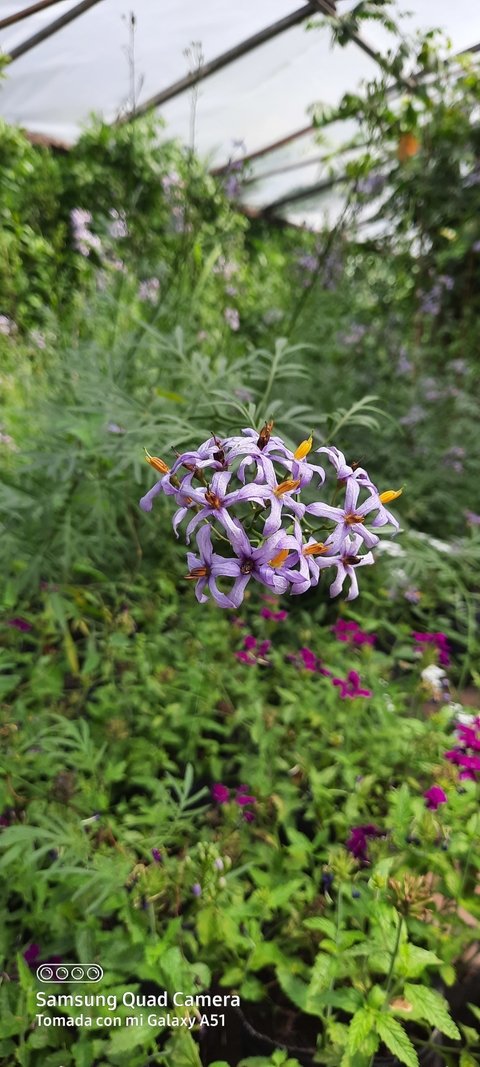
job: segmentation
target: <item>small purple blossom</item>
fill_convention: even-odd
[[[160,850],[156,848],[152,848],[151,852],[152,856],[154,862],[158,864],[162,863],[162,854]]]
[[[230,326],[231,330],[235,332],[239,330],[240,326],[240,318],[238,310],[235,308],[230,307],[226,307],[224,311],[224,316],[226,323]]]
[[[200,884],[201,883],[195,882],[192,887],[192,891],[193,895],[197,898],[201,896],[202,892],[202,888]]]
[[[33,628],[32,624],[27,621],[21,617],[16,617],[7,621],[7,625],[23,633],[30,632]]]

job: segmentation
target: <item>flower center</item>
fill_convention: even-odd
[[[282,549],[269,561],[269,565],[275,568],[281,567],[287,558],[289,554],[289,549]]]
[[[364,517],[358,514],[354,513],[349,514],[345,515],[345,521],[346,525],[351,526],[355,524],[360,524],[364,522]]]
[[[303,554],[307,556],[313,556],[322,554],[328,551],[327,546],[323,543],[314,543],[310,545],[303,548]]]
[[[355,565],[359,563],[361,558],[360,556],[351,555],[343,557],[343,562],[348,565]]]
[[[205,500],[210,507],[217,509],[221,508],[222,504],[221,500],[212,490],[208,489],[205,495]]]
[[[253,560],[249,559],[245,559],[241,565],[240,570],[242,574],[250,574],[254,568],[254,564]]]
[[[292,492],[300,486],[300,480],[288,479],[279,484],[275,490],[274,489],[274,494],[278,497],[288,492]]]
[[[209,572],[208,568],[205,566],[201,566],[194,568],[185,576],[187,580],[197,580],[200,578],[208,576]]]

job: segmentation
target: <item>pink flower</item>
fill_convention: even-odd
[[[244,640],[243,646],[242,650],[235,652],[235,657],[241,662],[248,665],[257,665],[266,666],[271,664],[268,658],[268,653],[272,643],[268,639],[260,642],[252,635],[247,635]]]
[[[285,621],[288,617],[288,613],[286,610],[272,611],[269,608],[265,607],[260,610],[260,616],[266,619],[277,622],[281,622]]]
[[[368,863],[368,854],[367,849],[368,839],[383,836],[383,832],[373,824],[367,824],[356,827],[352,827],[350,836],[346,843],[346,847],[352,854],[357,859],[364,863]]]
[[[350,644],[354,644],[360,646],[365,644],[374,645],[376,640],[376,635],[368,633],[362,630],[358,623],[354,621],[346,621],[340,618],[332,628],[332,632],[338,640]]]
[[[332,678],[332,684],[340,688],[340,695],[342,699],[353,699],[359,697],[369,697],[372,695],[371,690],[360,688],[360,677],[356,671],[351,670],[348,674],[346,679]]]
[[[429,810],[436,811],[440,805],[447,802],[447,796],[442,788],[436,785],[433,785],[423,794],[426,802],[426,805]]]
[[[230,790],[226,786],[221,783],[217,783],[212,786],[211,792],[213,800],[220,805],[228,802],[230,795]]]
[[[7,625],[11,627],[16,629],[21,632],[28,632],[32,630],[32,624],[20,617],[18,617],[8,620]]]
[[[413,632],[412,636],[417,645],[433,645],[438,653],[439,664],[447,667],[450,663],[450,649],[448,640],[445,634],[441,632],[427,633]]]

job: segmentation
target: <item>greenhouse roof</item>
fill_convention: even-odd
[[[233,156],[249,159],[248,175],[240,199],[251,212],[270,209],[294,222],[316,226],[327,216],[335,217],[343,201],[341,188],[332,181],[331,166],[326,157],[346,134],[346,124],[328,127],[328,144],[320,147],[308,112],[313,103],[335,105],[346,91],[355,91],[363,80],[373,77],[378,69],[377,57],[391,41],[380,22],[368,22],[368,33],[355,34],[344,47],[333,44],[328,23],[355,8],[355,0],[246,0],[231,6],[220,0],[130,0],[125,6],[117,0],[40,0],[27,6],[27,0],[0,0],[0,45],[12,59],[0,89],[0,113],[5,119],[54,142],[72,144],[93,112],[111,123],[156,109],[165,121],[165,138],[175,137],[194,146],[214,170],[224,167]],[[407,12],[402,27],[409,32],[437,27],[447,32],[456,51],[472,49],[480,40],[480,5],[469,0],[401,0],[396,11]],[[308,26],[317,14],[326,17],[316,29]]]

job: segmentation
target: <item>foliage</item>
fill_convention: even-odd
[[[480,1061],[477,1004],[457,1010],[455,988],[469,983],[478,937],[478,783],[444,754],[458,745],[458,725],[478,707],[479,507],[476,496],[476,263],[471,224],[478,185],[454,186],[474,165],[476,131],[467,112],[478,91],[475,71],[461,69],[453,84],[430,39],[417,49],[418,86],[391,108],[387,79],[404,76],[411,54],[404,42],[385,59],[385,75],[342,108],[359,114],[369,148],[350,170],[349,226],[315,236],[247,221],[193,153],[160,141],[155,124],[92,125],[68,156],[32,146],[21,132],[2,126],[1,391],[2,572],[0,857],[3,903],[0,1056],[7,1067],[122,1067],[244,1067],[369,1067],[388,1054],[413,1067],[435,1049],[446,1067],[470,1067]],[[405,487],[397,511],[405,529],[364,575],[361,597],[351,606],[330,601],[325,589],[273,603],[247,594],[239,617],[195,602],[165,508],[143,517],[137,501],[152,483],[142,448],[170,456],[212,434],[226,435],[272,418],[290,446],[313,434],[314,447],[336,440],[384,489]],[[45,1016],[93,1017],[93,1025],[35,1026],[38,964],[54,959],[104,967],[100,992],[117,998],[118,1008],[44,1007]],[[225,1026],[210,1026],[188,1006],[174,1009],[192,1028],[158,1022],[128,1026],[123,994],[156,995],[178,991],[241,997],[240,1007],[225,1005]],[[361,185],[381,163],[389,166],[381,208],[390,225],[381,240],[350,225],[369,196]],[[350,19],[388,15],[385,4],[356,4]],[[395,154],[404,135],[414,136],[420,149],[401,161]],[[364,695],[352,697],[346,681],[354,674]]]

